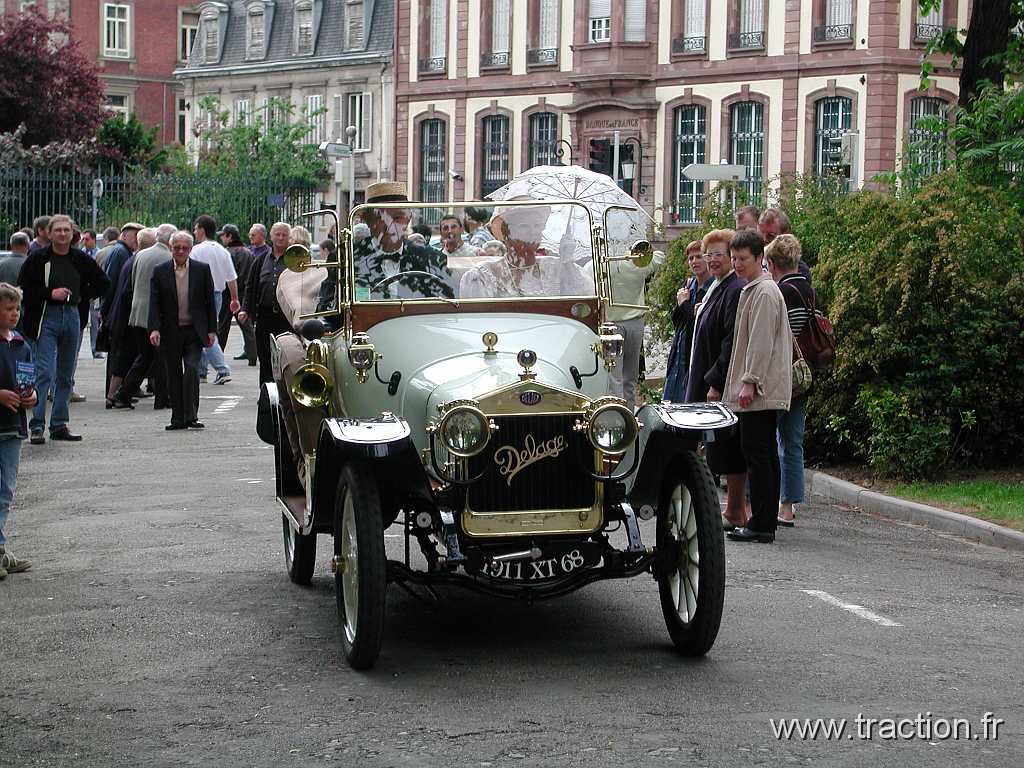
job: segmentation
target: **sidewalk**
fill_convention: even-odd
[[[869,490],[819,471],[806,470],[808,493],[851,507],[858,511],[871,513],[967,538],[985,544],[1011,550],[1024,551],[1024,533],[986,521],[920,503],[897,498]]]

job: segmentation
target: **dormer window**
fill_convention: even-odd
[[[247,50],[249,55],[259,57],[263,55],[265,36],[265,21],[264,10],[260,5],[251,9],[248,14],[247,21]]]
[[[295,4],[296,55],[312,55],[314,48],[313,4],[311,0],[301,0]]]
[[[215,64],[220,61],[229,8],[227,4],[220,2],[203,2],[200,7],[200,18],[199,43],[202,53],[202,59],[205,64]]]

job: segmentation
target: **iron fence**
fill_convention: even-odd
[[[208,213],[220,222],[234,222],[244,230],[252,223],[261,222],[268,225],[280,220],[296,222],[301,212],[316,209],[320,193],[317,187],[306,182],[257,177],[243,178],[193,174],[150,174],[111,172],[102,169],[70,171],[24,167],[0,167],[0,248],[5,247],[10,235],[17,229],[30,226],[35,217],[59,212],[69,214],[79,227],[101,229],[133,220],[149,225],[168,222],[187,228],[198,214]],[[102,181],[102,196],[94,194],[100,191],[98,181]]]

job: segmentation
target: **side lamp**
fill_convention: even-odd
[[[603,358],[606,370],[610,371],[614,368],[622,354],[624,339],[618,332],[616,324],[610,323],[602,323],[599,328],[599,341],[592,346],[593,352]]]
[[[353,335],[348,350],[349,361],[355,370],[358,383],[365,383],[369,372],[376,362],[377,354],[368,334],[360,332]]]

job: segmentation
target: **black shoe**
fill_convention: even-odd
[[[249,358],[244,353],[234,357],[233,360],[239,361],[242,360],[246,360]]]
[[[248,365],[248,366],[252,367],[255,367],[257,364],[257,360],[249,360]]]
[[[134,406],[131,401],[121,400],[114,400],[111,406],[114,409],[134,409]]]
[[[756,531],[746,527],[742,527],[729,532],[725,535],[731,540],[741,542],[772,543],[776,535],[772,532],[766,532]]]
[[[43,432],[40,428],[40,430],[31,430],[30,444],[37,445],[45,444],[46,440]]]
[[[166,403],[154,403],[153,410],[162,410],[170,408],[170,405]]]
[[[170,431],[187,429],[186,425],[182,424],[174,423],[172,423],[165,426],[165,430]]]
[[[50,439],[57,441],[68,441],[75,442],[83,440],[82,435],[71,433],[68,427],[64,426],[50,432]]]
[[[133,397],[140,399],[150,398],[155,396],[155,393],[148,391],[141,391],[136,393]]]
[[[196,430],[205,428],[205,426],[201,421],[195,420],[187,424],[187,428]]]

